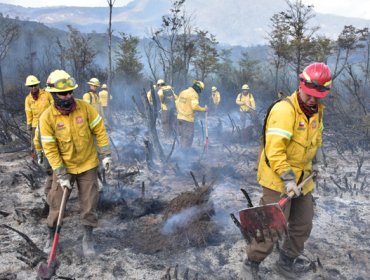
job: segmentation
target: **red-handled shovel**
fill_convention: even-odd
[[[57,247],[60,235],[61,228],[62,224],[62,221],[64,214],[65,207],[68,195],[68,188],[64,188],[60,209],[57,222],[56,230],[54,236],[52,247],[50,252],[47,264],[43,262],[39,264],[38,271],[38,277],[42,279],[49,279],[54,275],[55,271],[55,260]]]
[[[276,203],[269,204],[261,206],[248,208],[239,211],[240,223],[238,226],[242,232],[243,235],[249,243],[253,238],[258,242],[264,242],[268,236],[272,241],[275,232],[280,240],[283,233],[288,234],[287,229],[287,222],[284,215],[283,210],[285,206],[295,195],[293,191],[287,194],[287,196],[281,199]],[[310,180],[316,175],[315,171],[311,175],[304,179],[304,181],[299,184],[298,187],[301,188]]]

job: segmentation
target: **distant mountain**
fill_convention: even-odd
[[[210,31],[222,43],[232,45],[252,46],[266,43],[266,35],[270,28],[270,19],[273,14],[286,9],[286,4],[284,0],[258,0],[242,0],[238,1],[222,0],[187,0],[186,4],[187,12],[195,18],[194,26]],[[60,7],[28,8],[0,3],[0,12],[5,16],[44,23],[48,26],[66,30],[68,23],[83,32],[106,32],[108,24],[109,7]],[[141,37],[146,37],[150,34],[150,30],[160,26],[162,15],[168,13],[171,6],[170,0],[135,0],[124,6],[113,6],[113,26],[114,32],[124,32]],[[319,33],[335,39],[346,25],[353,25],[359,28],[370,26],[370,20],[343,17],[327,14],[317,14],[316,18],[312,19],[311,24],[321,26]]]

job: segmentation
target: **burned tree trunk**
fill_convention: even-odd
[[[158,100],[157,98],[153,87],[151,87],[151,92],[153,103],[153,107],[149,102],[145,91],[144,89],[141,95],[141,99],[144,106],[144,110],[145,118],[148,128],[149,134],[149,141],[152,143],[153,149],[156,155],[163,163],[165,160],[165,156],[161,145],[158,138],[158,135],[156,127],[156,122],[158,114],[157,109]]]

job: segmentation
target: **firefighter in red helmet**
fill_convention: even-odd
[[[306,67],[299,76],[299,88],[290,96],[274,104],[265,119],[264,146],[260,156],[257,175],[258,182],[262,187],[263,192],[261,200],[262,205],[278,202],[282,193],[294,192],[295,196],[284,208],[284,214],[288,224],[288,233],[289,237],[284,240],[280,250],[279,259],[276,263],[277,269],[285,278],[292,279],[303,278],[299,275],[310,268],[301,264],[304,245],[311,233],[313,216],[313,203],[312,192],[316,184],[312,179],[301,189],[296,186],[313,172],[322,155],[321,149],[323,124],[323,112],[324,108],[319,99],[326,97],[330,90],[332,80],[329,67],[323,63],[313,63]],[[241,279],[259,279],[259,264],[272,252],[274,241],[267,238],[264,243],[258,243],[254,240],[247,246],[247,257],[242,265]]]

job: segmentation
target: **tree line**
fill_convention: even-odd
[[[161,78],[179,91],[190,85],[193,79],[201,79],[209,90],[214,84],[221,91],[225,110],[232,107],[242,84],[247,83],[255,94],[261,117],[264,110],[280,91],[290,94],[297,87],[298,75],[306,65],[314,61],[327,63],[331,68],[334,82],[329,105],[326,112],[327,127],[332,129],[341,137],[333,137],[333,141],[340,141],[340,145],[346,149],[358,146],[363,147],[366,142],[370,120],[368,116],[370,57],[370,38],[368,28],[358,28],[351,25],[345,27],[335,40],[319,34],[320,27],[311,25],[315,15],[313,6],[303,4],[301,0],[287,0],[285,10],[271,16],[266,37],[268,44],[259,48],[265,55],[264,59],[257,58],[245,49],[236,60],[232,56],[233,48],[220,47],[217,37],[206,30],[197,27],[195,15],[189,14],[184,6],[186,0],[173,1],[169,13],[163,16],[160,26],[152,28],[147,39],[141,39],[132,34],[119,32],[119,36],[112,37],[112,24],[110,19],[108,34],[82,33],[69,24],[66,36],[54,36],[49,39],[50,44],[44,45],[41,53],[29,48],[24,58],[29,63],[18,65],[18,75],[21,79],[31,73],[44,77],[53,70],[58,68],[67,70],[74,76],[79,84],[83,84],[93,76],[102,81],[109,81],[111,93],[117,102],[113,102],[118,109],[134,108],[130,105],[131,95],[141,91],[143,87],[149,89],[150,84]],[[27,91],[18,84],[10,84],[4,79],[2,69],[9,50],[19,37],[23,28],[20,21],[0,15],[0,89],[2,98],[1,135],[2,143],[9,141],[8,116],[21,113],[23,95],[13,99],[14,91]],[[110,16],[114,10],[114,1],[108,1]],[[27,38],[31,47],[33,38],[31,33]],[[356,135],[356,143],[349,135]],[[15,106],[7,106],[13,102],[18,102]],[[102,62],[100,57],[109,58]],[[102,55],[101,49],[106,50]]]

